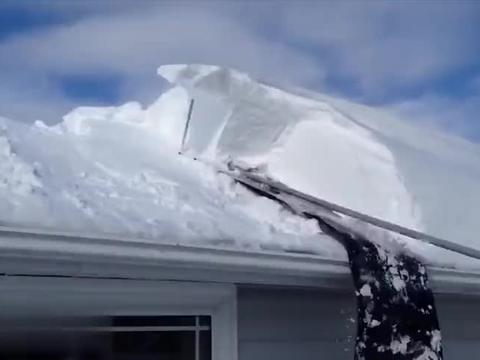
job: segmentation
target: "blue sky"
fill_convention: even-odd
[[[157,1],[4,1],[0,3],[0,115],[24,121],[41,119],[47,123],[57,123],[64,114],[77,105],[111,105],[134,99],[148,105],[167,85],[154,74],[158,65],[168,63],[208,63],[234,67],[262,79],[285,86],[292,85],[346,97],[360,102],[393,109],[410,120],[440,127],[480,143],[480,1],[367,1],[363,2],[295,1]]]

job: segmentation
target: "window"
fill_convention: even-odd
[[[34,360],[40,359],[59,360],[108,360],[112,359],[125,360],[148,360],[152,359],[173,360],[211,360],[211,316],[115,316],[113,317],[95,317],[73,318],[27,319],[15,318],[8,321],[4,321],[0,329],[0,359],[11,359]]]
[[[192,282],[103,279],[57,278],[43,277],[10,276],[0,277],[0,359],[96,360],[150,359],[173,360],[237,360],[236,290],[234,285]]]

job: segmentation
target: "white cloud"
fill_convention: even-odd
[[[427,93],[417,98],[407,100],[399,101],[394,104],[389,106],[390,109],[401,114],[405,118],[414,122],[418,122],[444,130],[475,142],[480,143],[480,74],[471,77],[473,78],[464,86],[469,90],[469,94],[464,96],[448,96],[437,93]]]
[[[50,83],[46,77],[33,76],[31,72],[24,72],[18,71],[9,72],[2,69],[0,72],[0,117],[7,117],[18,120],[25,120],[32,121],[40,119],[54,120],[59,121],[60,117],[76,105]]]
[[[250,30],[246,23],[234,17],[235,13],[224,6],[217,10],[212,6],[198,6],[192,5],[182,7],[160,6],[149,8],[148,12],[119,13],[88,17],[73,24],[58,26],[20,36],[12,37],[0,44],[0,66],[4,71],[27,74],[34,80],[44,79],[55,75],[100,72],[118,73],[126,78],[126,88],[122,91],[130,91],[130,98],[140,94],[149,93],[153,83],[159,81],[155,77],[155,69],[159,64],[182,62],[214,63],[238,68],[267,79],[279,79],[283,82],[293,81],[303,84],[322,82],[325,70],[311,58],[298,51],[293,50],[279,42],[271,41]]]
[[[283,32],[295,41],[307,44],[325,55],[330,64],[329,70],[334,69],[337,75],[344,75],[358,84],[366,98],[370,99],[393,89],[417,85],[463,66],[478,63],[480,59],[480,43],[478,39],[480,12],[480,4],[473,2],[445,2],[441,3],[427,2],[341,2],[318,2],[309,6],[294,5],[284,11]]]
[[[460,136],[471,140],[475,142],[480,142],[480,90],[477,94],[473,94],[467,98],[459,99],[433,94],[426,95],[414,100],[400,102],[390,108],[399,113],[405,118],[415,122],[419,122]]]
[[[464,133],[480,127],[473,118],[478,108],[479,97],[475,95],[462,100],[455,100],[439,94],[425,94],[419,99],[405,101],[404,90],[423,86],[440,77],[480,61],[480,44],[478,40],[480,5],[475,2],[424,3],[402,2],[292,2],[238,2],[180,2],[122,1],[101,3],[79,2],[74,6],[64,6],[62,2],[42,2],[39,9],[46,12],[52,11],[69,21],[62,24],[7,37],[0,46],[0,114],[27,120],[41,118],[49,122],[58,121],[63,113],[76,104],[61,92],[54,80],[62,75],[78,75],[104,72],[121,76],[124,80],[119,90],[122,100],[138,99],[151,102],[163,85],[154,74],[159,64],[183,62],[213,63],[237,68],[269,81],[288,83],[341,93],[342,88],[325,88],[332,84],[324,79],[338,78],[358,88],[360,100],[377,102],[387,98],[411,117],[435,122]],[[473,89],[480,84],[478,80],[471,83]]]

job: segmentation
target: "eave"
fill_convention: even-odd
[[[156,280],[196,281],[300,287],[310,287],[343,290],[349,290],[351,281],[348,267],[345,261],[328,259],[317,256],[276,252],[258,252],[212,247],[189,246],[117,236],[92,235],[30,230],[15,228],[0,227],[0,273],[4,275],[29,276],[48,276]],[[429,267],[431,285],[436,293],[475,295],[480,295],[480,272],[433,267]]]

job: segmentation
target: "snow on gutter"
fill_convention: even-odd
[[[195,247],[133,239],[120,236],[115,237],[29,230],[14,228],[0,227],[0,273],[6,275],[83,277],[104,278],[118,278],[152,280],[182,280],[289,286],[302,286],[348,290],[350,283],[350,276],[346,261],[333,260],[311,255],[265,252],[256,252],[208,247]],[[441,268],[430,268],[431,285],[437,293],[480,295],[480,273]]]

